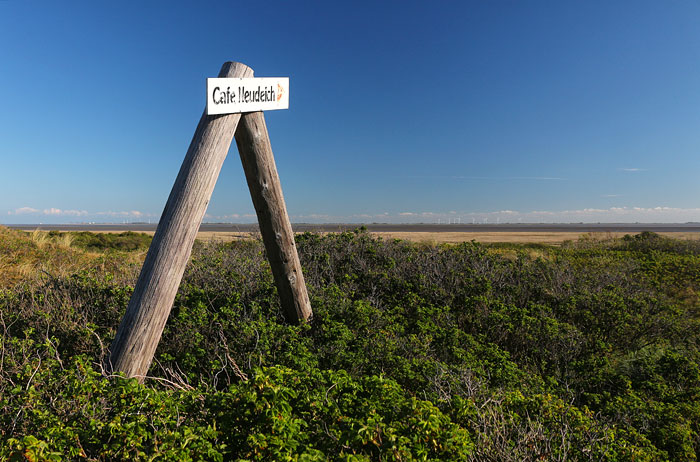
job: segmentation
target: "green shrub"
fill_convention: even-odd
[[[554,247],[489,247],[473,243],[433,246],[378,240],[361,231],[327,235],[303,234],[297,242],[314,312],[313,323],[294,327],[285,323],[262,242],[251,240],[222,244],[197,242],[145,384],[103,374],[99,367],[131,295],[135,273],[128,252],[112,249],[89,258],[123,260],[122,267],[81,269],[68,274],[46,273],[0,290],[0,459],[51,459],[280,460],[695,460],[700,447],[700,302],[700,257],[691,244],[651,235]],[[62,261],[69,255],[87,255],[75,238],[71,248],[19,239],[17,233],[3,233],[0,248],[18,264],[40,255]]]

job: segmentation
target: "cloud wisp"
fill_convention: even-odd
[[[32,217],[40,219],[52,219],[54,220],[62,218],[81,218],[81,221],[87,221],[94,220],[99,221],[108,218],[131,219],[140,219],[152,217],[155,215],[134,210],[130,211],[108,211],[90,212],[86,210],[64,209],[53,207],[42,209],[38,209],[33,207],[25,206],[13,210],[7,211],[7,215],[16,217],[23,216],[28,218]]]
[[[434,176],[428,175],[409,175],[402,178],[413,179],[423,179],[446,180],[464,180],[487,181],[564,181],[568,178],[549,176],[505,176],[501,177],[497,176],[477,176],[455,175],[450,175],[442,176],[438,175]]]
[[[8,211],[8,215],[34,215],[57,216],[64,216],[75,217],[86,216],[90,213],[84,210],[78,210],[68,209],[70,210],[55,208],[53,207],[41,210],[31,207],[26,206],[18,208],[13,211]]]
[[[18,208],[13,211],[7,211],[8,215],[21,215],[32,214],[36,214],[40,212],[40,210],[30,207],[21,207],[19,208]]]
[[[563,181],[567,178],[557,177],[535,176],[524,176],[502,177],[490,177],[468,176],[453,176],[449,178],[455,179],[466,180],[477,180],[500,181]]]

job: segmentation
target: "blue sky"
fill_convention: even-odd
[[[293,222],[700,222],[700,3],[693,1],[643,1],[281,2],[43,2],[27,0],[0,0],[0,223],[40,223],[157,221],[204,107],[206,78],[216,76],[223,61],[244,61],[261,77],[290,77],[290,109],[265,113],[289,213]],[[217,183],[205,221],[254,222],[254,211],[234,143]]]

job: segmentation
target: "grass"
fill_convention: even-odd
[[[10,287],[19,283],[37,279],[45,276],[62,277],[82,271],[91,271],[97,274],[113,273],[118,276],[130,277],[140,267],[151,239],[150,236],[134,233],[123,233],[104,238],[97,237],[92,233],[64,233],[53,231],[49,232],[38,230],[29,233],[0,226],[0,287]]]
[[[568,241],[576,241],[583,239],[594,241],[601,241],[621,238],[628,233],[618,232],[585,233],[575,232],[377,232],[372,234],[383,238],[398,239],[431,244],[451,243],[451,244],[474,241],[486,244],[500,243],[560,245]],[[690,240],[700,240],[700,233],[680,232],[678,233],[658,233],[661,235],[677,239]]]

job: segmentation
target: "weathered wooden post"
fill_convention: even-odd
[[[149,368],[180,284],[195,238],[240,119],[241,113],[228,113],[224,115],[208,115],[206,111],[202,116],[165,207],[126,312],[110,347],[109,368],[143,380]],[[311,311],[288,220],[273,160],[274,179],[271,175],[267,187],[274,191],[281,204],[274,201],[270,204],[275,209],[258,211],[258,216],[270,217],[269,223],[284,223],[280,226],[260,223],[263,236],[273,233],[291,237],[291,251],[288,240],[281,240],[279,253],[268,251],[276,281],[282,281],[278,276],[290,268],[293,273],[286,279],[295,287],[293,306],[286,295],[289,291],[284,284],[277,285],[287,319],[293,322],[310,319]],[[219,78],[249,78],[253,76],[253,70],[241,63],[227,62],[222,67]],[[287,266],[280,272],[279,262],[294,261],[298,266]],[[249,139],[256,139],[260,136],[255,132]],[[269,147],[266,130],[264,143]],[[251,194],[256,202],[256,196],[251,186]],[[262,112],[252,116],[262,118]],[[275,255],[283,255],[279,260]],[[270,160],[273,153],[269,150]]]
[[[264,118],[263,112],[253,112],[242,116],[235,134],[235,138],[258,219],[261,233],[280,298],[285,317],[288,322],[308,321],[313,316],[303,275],[294,240],[294,236],[288,216]]]

